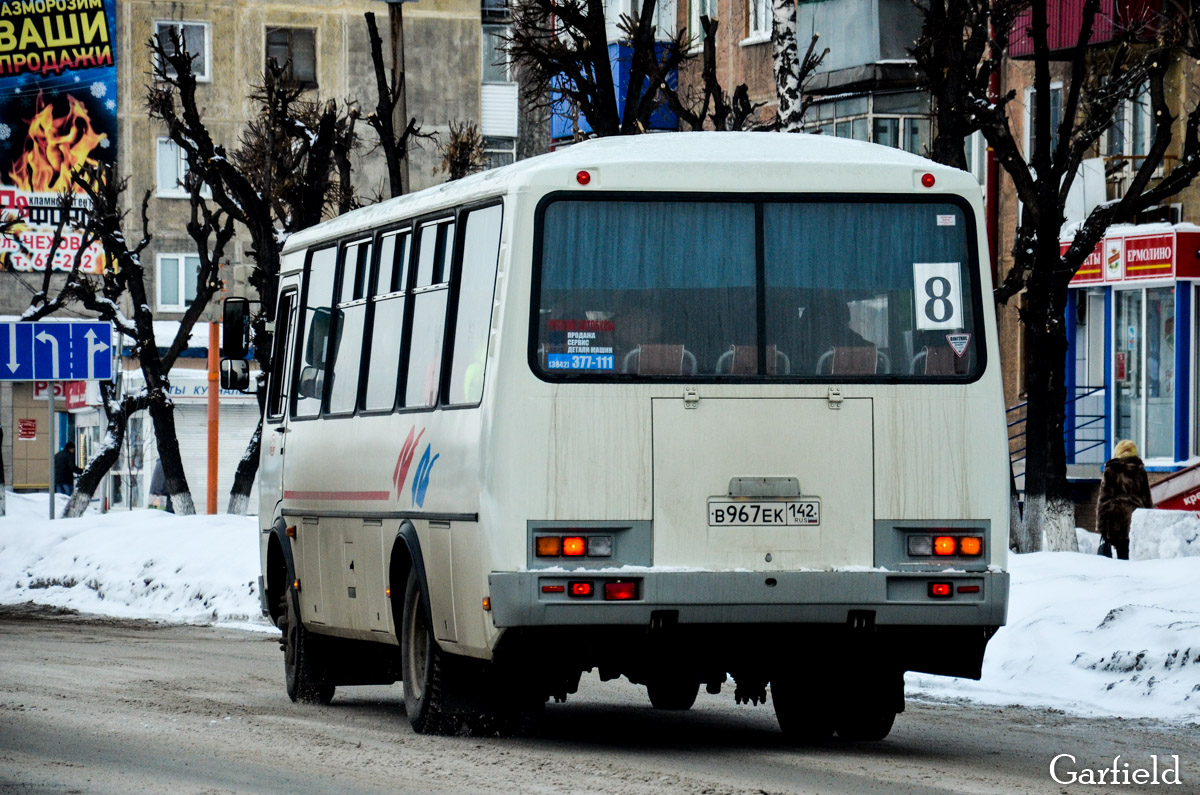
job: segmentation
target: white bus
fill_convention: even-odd
[[[597,140],[355,211],[289,238],[284,250],[260,472],[263,610],[283,629],[287,688],[291,698],[328,703],[336,686],[402,681],[407,717],[418,732],[454,731],[471,715],[510,720],[575,692],[582,672],[644,684],[655,708],[688,709],[702,684],[713,694],[732,681],[738,701],[772,701],[782,731],[799,740],[881,738],[904,706],[904,671],[978,678],[986,642],[1006,619],[1009,476],[999,360],[979,186],[970,175],[894,149],[820,136],[753,133],[682,133]]]

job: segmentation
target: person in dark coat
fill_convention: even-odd
[[[75,475],[83,472],[82,468],[78,467],[76,463],[76,450],[74,442],[68,441],[60,451],[54,457],[54,466],[55,492],[69,495],[73,494]]]
[[[153,496],[163,498],[164,504],[163,509],[167,512],[174,513],[171,503],[171,499],[166,487],[165,476],[162,465],[161,459],[157,459],[155,464],[150,483],[149,493]]]
[[[1129,538],[1132,513],[1136,508],[1152,508],[1153,504],[1147,475],[1135,443],[1130,440],[1122,440],[1115,446],[1113,458],[1105,463],[1097,507],[1096,528],[1102,539],[1098,553],[1110,557],[1114,549],[1119,559],[1127,560],[1129,556]]]

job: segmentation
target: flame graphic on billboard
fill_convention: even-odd
[[[9,174],[16,188],[33,192],[58,192],[68,185],[75,170],[85,165],[94,165],[98,162],[90,156],[92,152],[107,135],[93,130],[87,110],[83,103],[68,95],[69,111],[63,116],[53,116],[53,104],[46,104],[39,95],[37,113],[29,122],[29,129],[24,152]]]

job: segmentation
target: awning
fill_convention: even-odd
[[[1200,279],[1200,227],[1190,224],[1149,224],[1145,225],[1113,227],[1097,245],[1070,281],[1072,286],[1095,284],[1132,282],[1163,278],[1184,279]],[[1060,240],[1060,253],[1065,253],[1073,242],[1073,238]]]

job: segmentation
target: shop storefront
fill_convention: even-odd
[[[1189,225],[1150,225],[1113,227],[1073,278],[1068,303],[1069,368],[1068,373],[1068,464],[1099,465],[1110,456],[1116,440],[1133,438],[1149,468],[1164,471],[1177,469],[1200,455],[1196,426],[1195,385],[1193,381],[1197,351],[1195,336],[1197,292],[1200,287],[1200,227]],[[1071,241],[1061,242],[1063,252]]]

